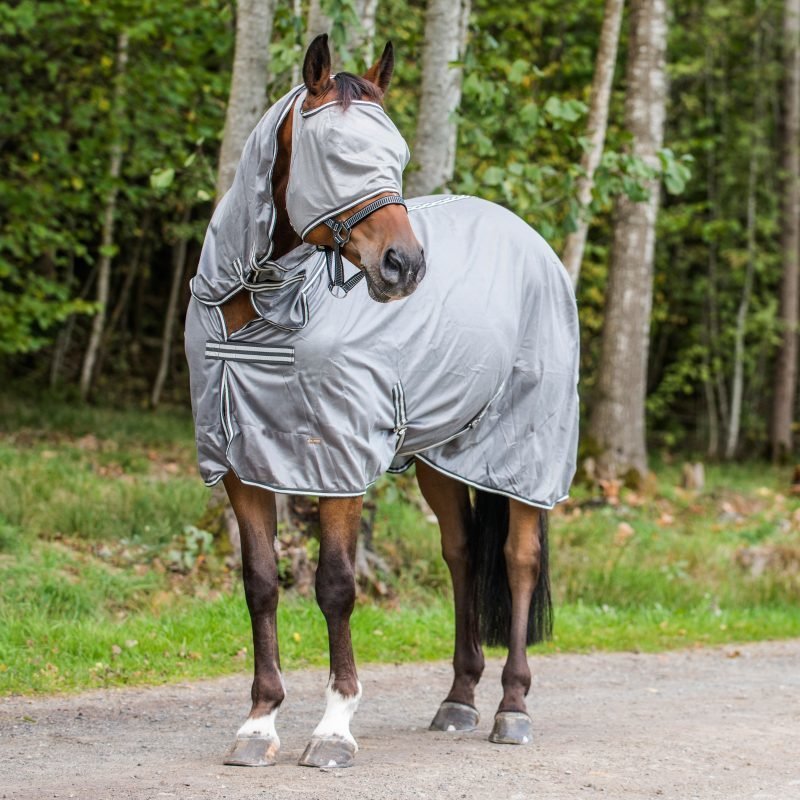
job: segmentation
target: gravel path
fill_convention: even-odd
[[[495,746],[486,740],[499,696],[500,662],[490,662],[479,691],[480,729],[472,734],[429,733],[425,728],[449,685],[449,664],[365,666],[360,673],[365,695],[352,728],[361,746],[354,769],[318,772],[294,765],[322,711],[325,676],[321,669],[288,673],[288,696],[278,720],[282,749],[277,766],[264,769],[223,767],[220,758],[248,709],[249,675],[157,688],[95,691],[75,696],[0,698],[0,798],[187,799],[297,798],[301,800],[441,798],[504,800],[582,798],[636,798],[800,800],[800,640],[652,655],[604,654],[532,657],[534,679],[532,702],[537,737],[530,747]]]

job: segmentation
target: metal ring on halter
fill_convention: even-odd
[[[335,224],[330,226],[332,231],[333,238],[336,244],[340,247],[342,247],[348,243],[350,239],[352,229],[348,227],[342,222],[335,222]],[[342,229],[346,232],[346,236],[342,237],[341,233]]]
[[[344,279],[344,268],[341,255],[341,249],[349,242],[352,230],[355,226],[379,209],[387,205],[396,204],[406,206],[404,199],[399,195],[387,195],[371,202],[344,220],[338,221],[332,218],[324,219],[323,223],[331,229],[334,242],[334,248],[325,248],[329,275],[329,290],[334,297],[342,300],[348,293],[364,276],[363,269],[346,281]],[[346,237],[341,236],[341,231],[346,231]]]

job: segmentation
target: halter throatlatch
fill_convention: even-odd
[[[352,229],[358,224],[380,208],[393,204],[406,205],[404,199],[398,195],[387,195],[371,202],[341,222],[329,217],[323,221],[332,231],[334,243],[334,248],[325,248],[329,281],[328,289],[335,298],[344,298],[348,293],[364,276],[363,268],[348,279],[344,280],[344,269],[341,253],[341,249],[349,242]]]

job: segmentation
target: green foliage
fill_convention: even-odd
[[[667,118],[667,149],[661,154],[667,189],[683,190],[679,198],[667,194],[659,220],[648,405],[649,421],[661,441],[670,446],[701,446],[716,456],[727,429],[735,328],[748,260],[747,229],[748,182],[751,166],[756,168],[755,280],[745,328],[743,434],[743,451],[756,452],[764,446],[771,393],[771,360],[774,352],[779,271],[779,176],[776,167],[780,152],[777,116],[770,111],[779,105],[781,4],[773,0],[699,3],[683,0],[675,4],[670,43],[671,104]],[[712,414],[718,429],[716,451],[708,423]],[[688,155],[692,157],[690,181],[681,167]]]
[[[219,35],[220,23],[229,12],[226,4],[212,0],[190,5],[176,1],[135,3],[110,0],[98,4],[75,0],[48,2],[24,1],[0,6],[0,61],[3,65],[0,89],[0,137],[4,152],[0,191],[0,355],[36,351],[48,343],[56,326],[71,315],[93,313],[96,307],[82,299],[90,285],[92,263],[101,253],[98,242],[105,201],[112,184],[108,173],[112,141],[122,142],[123,164],[116,220],[117,241],[109,256],[125,253],[139,234],[138,225],[146,208],[169,220],[178,204],[208,201],[214,172],[202,158],[193,166],[187,160],[206,137],[213,141],[221,124],[228,78],[223,68],[232,45],[228,37]],[[122,80],[122,113],[113,113],[112,96],[116,79],[115,52],[119,33],[129,33],[129,62]],[[170,197],[163,195],[179,166],[187,175]]]
[[[174,571],[188,574],[203,560],[213,554],[214,536],[207,531],[199,529],[193,525],[187,525],[180,536],[175,538],[166,553],[167,565]]]
[[[135,261],[141,261],[127,309],[105,343],[104,389],[139,397],[151,379],[169,285],[170,249],[182,239],[189,239],[188,262],[193,265],[212,206],[216,161],[229,84],[234,34],[234,6],[221,0],[194,3],[117,0],[23,0],[0,7],[0,136],[4,155],[0,175],[0,357],[15,381],[25,371],[40,386],[56,332],[63,332],[63,376],[76,377],[93,304],[103,211],[111,189],[118,188],[114,243],[105,253],[112,258],[111,299],[116,303]],[[778,0],[677,0],[672,4],[668,61],[670,92],[665,146],[655,165],[633,158],[623,120],[627,28],[624,24],[612,94],[606,150],[597,173],[588,215],[592,224],[578,291],[582,330],[582,399],[591,407],[605,301],[614,198],[621,194],[643,201],[649,181],[658,176],[664,189],[658,224],[648,395],[648,422],[654,444],[718,451],[728,420],[736,319],[748,265],[747,202],[750,162],[756,166],[755,280],[745,325],[743,449],[764,446],[775,348],[779,271],[779,163],[782,5]],[[464,61],[456,171],[450,189],[493,199],[520,214],[560,252],[581,213],[576,198],[603,7],[595,1],[500,4],[474,0]],[[386,108],[413,146],[420,85],[425,3],[380,0],[375,49],[391,38],[398,57]],[[273,101],[289,88],[303,57],[305,19],[284,2],[275,11],[268,92]],[[354,2],[324,1],[323,8],[332,19],[332,40],[347,69],[362,70],[358,54],[347,53],[347,28],[355,24]],[[129,60],[124,77],[116,77],[116,47],[121,31],[129,33]],[[108,175],[112,142],[122,143],[122,177],[114,183]],[[185,399],[185,374],[176,355],[172,374]],[[112,111],[116,83],[122,87],[121,113]]]

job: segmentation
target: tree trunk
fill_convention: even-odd
[[[108,320],[107,336],[103,346],[108,346],[108,338],[119,324],[130,299],[131,290],[143,261],[143,254],[145,247],[145,241],[150,219],[150,212],[146,211],[142,225],[142,233],[138,236],[115,306]]]
[[[734,342],[734,372],[731,391],[730,419],[724,457],[729,460],[734,458],[738,447],[742,405],[744,390],[744,361],[746,324],[755,273],[756,249],[757,201],[758,162],[761,146],[758,124],[763,119],[765,92],[756,90],[754,105],[754,119],[756,123],[752,130],[749,157],[746,222],[747,260],[743,287],[736,319]],[[753,63],[752,72],[758,80],[762,73],[761,54],[761,32],[760,27],[755,31],[753,38]],[[758,15],[759,8],[757,0],[755,9]]]
[[[344,42],[336,41],[332,49],[332,61],[334,71],[341,71],[349,60],[355,61],[356,67],[363,65],[370,66],[374,57],[374,41],[378,0],[353,0],[353,8],[359,24],[352,25],[348,24],[344,32]],[[314,38],[323,33],[331,34],[333,30],[333,19],[323,11],[320,0],[311,0],[309,7],[306,39],[308,44]]]
[[[376,20],[378,0],[355,0],[356,12],[360,20],[360,26],[348,28],[348,37],[347,48],[352,57],[360,57],[366,67],[371,66],[374,59],[374,43],[376,28]]]
[[[145,243],[151,215],[149,210],[145,212],[141,228],[141,234],[137,238],[115,305],[107,320],[96,363],[96,372],[102,373],[108,353],[111,348],[115,333],[120,326],[130,302],[131,291],[138,275],[140,267],[146,260]]]
[[[75,315],[71,314],[65,324],[60,330],[56,339],[50,370],[50,387],[55,388],[60,382],[64,362],[71,343],[71,337],[75,322]],[[71,286],[74,278],[74,255],[71,254],[66,279],[67,286]],[[81,299],[85,299],[94,278],[94,268],[80,295]]]
[[[598,466],[602,475],[621,475],[633,470],[641,475],[646,474],[645,408],[647,360],[652,299],[655,227],[659,204],[659,180],[649,181],[649,198],[641,203],[620,194],[615,203],[613,242],[596,398],[590,424],[590,433],[599,448]],[[659,167],[658,152],[662,147],[667,93],[665,62],[667,31],[667,0],[633,0],[625,108],[625,123],[633,138],[632,153],[654,167]]]
[[[720,429],[726,429],[728,419],[727,394],[720,364],[720,332],[718,296],[717,243],[711,240],[708,247],[707,308],[705,327],[707,335],[707,356],[708,374],[706,382],[706,394],[709,418],[709,440],[707,452],[708,458],[716,459],[720,452]],[[704,76],[704,103],[707,119],[715,119],[714,100],[719,91],[727,91],[727,86],[717,87],[714,83],[714,54],[712,48],[707,45],[705,53]],[[716,179],[717,167],[715,148],[711,146],[706,153],[706,189],[710,221],[716,221],[720,216]]]
[[[719,450],[719,425],[713,384],[711,378],[711,369],[708,360],[706,360],[705,368],[707,373],[704,379],[704,388],[707,412],[708,434],[708,441],[706,453],[707,457],[712,458],[716,458]]]
[[[423,72],[416,137],[413,153],[416,170],[408,175],[405,194],[410,197],[425,195],[446,187],[454,175],[457,135],[456,112],[460,104],[462,77],[462,68],[451,64],[462,60],[465,49],[471,0],[428,0],[425,29],[425,41],[422,60]]]
[[[152,391],[150,400],[151,408],[157,408],[168,373],[171,358],[175,324],[180,296],[180,291],[184,283],[184,277],[186,264],[187,238],[184,234],[183,228],[188,224],[191,210],[187,208],[182,215],[181,224],[178,233],[179,239],[173,247],[172,280],[165,318],[159,367]]]
[[[732,383],[729,425],[725,451],[725,459],[733,459],[738,447],[744,380],[744,345],[747,316],[754,278],[756,254],[755,250],[757,155],[755,142],[751,150],[748,183],[747,212],[747,260],[744,284],[736,319],[734,346],[734,373]],[[761,118],[756,116],[756,120]]]
[[[90,391],[96,361],[104,330],[109,296],[111,265],[114,240],[114,220],[118,191],[118,181],[121,171],[123,148],[122,136],[116,123],[122,117],[124,98],[124,79],[127,66],[129,37],[126,31],[119,34],[118,40],[114,91],[111,111],[113,130],[108,173],[109,187],[104,210],[101,237],[100,257],[98,263],[97,293],[96,298],[99,308],[93,320],[90,337],[83,361],[80,382],[80,395],[82,400],[87,400]]]
[[[608,121],[609,104],[617,55],[620,30],[623,13],[624,0],[606,0],[600,43],[597,55],[591,95],[587,129],[589,147],[582,156],[581,167],[584,174],[578,181],[578,200],[580,212],[576,230],[567,236],[563,257],[563,262],[573,282],[573,286],[577,285],[589,227],[588,207],[591,201],[595,172],[600,163],[603,153]]]
[[[315,37],[324,33],[330,34],[332,26],[332,19],[323,12],[320,0],[310,0],[308,13],[307,34],[307,44],[309,44]]]
[[[781,244],[783,271],[780,293],[780,307],[779,318],[782,330],[782,338],[776,368],[772,431],[772,454],[775,461],[790,458],[793,447],[792,429],[796,393],[797,371],[798,279],[800,252],[800,0],[785,0],[784,99],[782,229]]]
[[[226,113],[226,119],[220,153],[216,189],[217,203],[232,184],[245,142],[265,110],[269,50],[274,10],[274,0],[238,0],[237,9],[235,50],[230,93]]]
[[[301,75],[302,61],[304,52],[300,48],[297,40],[294,47],[296,53],[296,57],[292,67],[291,78],[291,84],[293,87],[299,85],[301,81]],[[295,24],[299,26],[302,21],[302,4],[301,0],[292,0],[292,12],[295,20]]]

